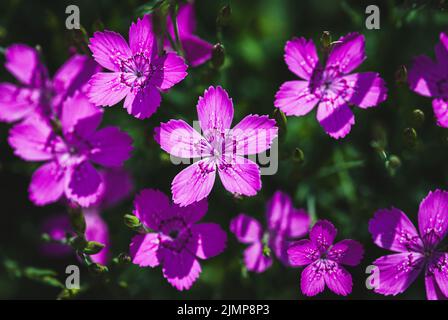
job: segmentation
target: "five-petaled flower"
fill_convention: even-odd
[[[11,129],[8,141],[13,148],[16,155],[28,161],[43,161],[47,162],[34,172],[29,189],[30,199],[37,205],[45,205],[56,201],[64,194],[69,199],[85,207],[96,203],[102,194],[103,179],[92,163],[96,163],[105,167],[120,167],[130,156],[132,148],[132,139],[116,127],[108,127],[96,130],[102,119],[102,110],[91,104],[83,93],[79,91],[63,103],[60,122],[50,121],[46,118],[36,115],[28,118]]]
[[[268,203],[266,213],[267,227],[267,231],[264,233],[261,225],[256,219],[241,213],[230,222],[230,229],[235,235],[239,241],[251,245],[244,251],[244,263],[248,270],[260,273],[264,271],[271,266],[273,261],[272,256],[266,254],[265,247],[271,248],[279,260],[285,265],[289,265],[286,249],[289,247],[290,242],[307,234],[310,223],[310,218],[304,209],[295,209],[291,199],[288,195],[278,190]]]
[[[384,101],[388,95],[384,80],[376,72],[369,72],[348,74],[363,62],[365,58],[365,41],[364,36],[356,33],[351,33],[338,40],[332,47],[324,66],[319,61],[314,43],[303,38],[296,38],[286,43],[284,57],[290,71],[303,80],[285,82],[276,94],[274,105],[287,115],[302,116],[308,113],[318,104],[317,119],[325,131],[332,137],[337,139],[345,137],[350,131],[352,126],[355,122],[354,115],[349,105],[355,105],[364,108],[373,107]]]
[[[150,17],[146,15],[131,25],[129,31],[129,46],[121,35],[112,31],[96,32],[90,40],[89,47],[93,54],[94,59],[101,65],[112,72],[103,72],[95,74],[89,82],[91,86],[87,94],[91,102],[99,106],[113,106],[125,98],[124,105],[128,112],[139,119],[149,118],[161,104],[161,98],[159,90],[167,90],[185,78],[187,66],[182,58],[172,52],[158,56],[157,38],[153,32]]]
[[[184,169],[173,179],[172,186],[173,199],[175,203],[184,206],[203,199],[209,195],[214,184],[217,170],[225,189],[238,195],[254,196],[261,188],[261,181],[259,165],[244,156],[257,154],[268,150],[278,131],[274,121],[267,116],[248,115],[232,129],[230,128],[234,113],[233,104],[226,91],[219,86],[215,88],[211,86],[198,101],[197,108],[199,122],[203,135],[182,120],[171,120],[155,129],[155,138],[163,150],[176,157],[185,158],[203,158]]]
[[[442,127],[448,127],[448,33],[442,32],[440,35],[440,42],[435,46],[436,62],[424,55],[419,56],[414,59],[412,66],[408,73],[408,80],[411,90],[421,95],[433,98],[432,105],[437,120],[437,124]]]
[[[358,242],[354,240],[348,239],[343,240],[333,245],[337,230],[331,222],[324,220],[319,220],[313,227],[310,232],[310,240],[307,239],[301,240],[291,245],[287,251],[291,266],[308,266],[302,271],[301,278],[301,290],[304,295],[309,296],[314,296],[323,291],[326,284],[330,290],[339,295],[345,296],[351,293],[352,289],[352,278],[350,274],[342,265],[354,266],[358,265],[363,257],[364,251],[363,246]]]
[[[208,259],[221,253],[226,245],[227,236],[217,223],[196,223],[206,214],[208,206],[205,199],[186,207],[171,204],[168,197],[160,191],[149,189],[144,189],[137,196],[134,203],[135,207],[134,213],[145,227],[155,231],[134,236],[130,245],[130,253],[133,263],[143,267],[155,267],[161,264],[164,277],[178,290],[188,290],[198,278],[201,271],[199,259]]]
[[[438,247],[448,233],[448,192],[437,190],[428,194],[420,204],[418,215],[418,232],[406,214],[395,208],[378,210],[370,221],[369,226],[369,231],[372,235],[374,241],[379,247],[391,250],[397,253],[381,257],[372,263],[378,267],[379,277],[375,292],[386,295],[396,295],[405,291],[424,269],[425,275],[426,295],[429,300],[448,299],[448,253],[442,252]]]
[[[94,60],[89,57],[77,54],[74,55],[63,64],[55,74],[52,80],[49,76],[47,69],[41,61],[37,50],[24,44],[14,44],[6,48],[5,55],[6,59],[5,68],[20,82],[20,86],[9,83],[0,83],[0,121],[12,122],[20,120],[36,113],[44,117],[50,118],[60,115],[61,107],[65,99],[73,95],[76,90],[85,91],[87,82],[94,73],[98,72],[101,68]]]

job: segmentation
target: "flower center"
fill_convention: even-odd
[[[121,82],[130,87],[134,89],[141,89],[145,87],[154,72],[155,69],[150,62],[150,59],[143,53],[137,53],[133,57],[120,61],[121,78]]]

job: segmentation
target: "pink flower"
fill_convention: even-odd
[[[101,65],[112,72],[95,74],[89,82],[91,87],[88,93],[89,100],[97,106],[113,106],[125,98],[124,105],[128,112],[137,118],[142,119],[150,117],[160,105],[161,99],[159,90],[167,90],[185,78],[187,67],[182,58],[173,53],[167,53],[159,57],[157,47],[157,41],[148,15],[129,26],[129,45],[120,34],[110,31],[96,32],[90,40],[89,47],[93,54],[94,59]]]
[[[378,267],[379,278],[375,292],[385,295],[396,295],[405,291],[415,280],[423,270],[425,274],[426,295],[429,300],[448,299],[448,252],[441,252],[443,248],[438,248],[448,233],[448,192],[437,190],[428,194],[419,205],[418,220],[419,231],[416,230],[413,224],[401,210],[395,208],[378,210],[370,221],[369,226],[369,231],[372,235],[374,243],[382,248],[397,252],[379,258],[372,263]]]
[[[310,232],[310,240],[307,239],[301,240],[291,245],[287,251],[291,265],[296,266],[307,266],[303,271],[301,275],[301,290],[304,295],[309,296],[314,296],[323,291],[326,284],[331,291],[336,294],[345,296],[351,293],[352,289],[352,278],[350,274],[342,265],[354,266],[358,265],[363,257],[364,251],[363,246],[358,242],[354,240],[348,239],[343,240],[333,245],[337,232],[337,230],[331,222],[324,220],[319,220],[313,227]]]
[[[202,135],[185,122],[181,120],[171,120],[155,129],[155,140],[160,144],[161,148],[173,156],[183,158],[193,158],[202,157],[203,159],[192,164],[179,173],[172,182],[173,201],[181,206],[185,206],[205,198],[209,195],[214,184],[217,170],[224,187],[230,192],[239,195],[254,196],[261,188],[261,181],[259,165],[243,156],[264,152],[269,149],[273,140],[277,135],[277,128],[274,120],[269,119],[268,116],[248,115],[230,131],[234,113],[233,104],[226,91],[219,86],[215,88],[211,86],[198,101],[197,109]]]
[[[178,13],[177,20],[180,41],[187,61],[193,67],[198,66],[211,59],[212,53],[213,45],[195,35],[196,25],[196,20],[193,3],[186,3],[180,5]],[[167,30],[172,39],[175,39],[174,27],[169,16],[167,22]],[[165,43],[165,48],[172,50],[170,43],[167,39]]]
[[[268,246],[283,264],[289,265],[286,249],[287,250],[291,240],[302,237],[307,234],[310,223],[310,218],[304,209],[294,209],[291,199],[287,194],[277,191],[268,203],[266,213],[267,229],[264,233],[260,223],[256,219],[241,213],[230,222],[230,229],[235,235],[239,241],[250,245],[244,252],[244,262],[248,270],[260,273],[263,272],[270,267],[273,261],[272,256],[267,256],[264,252],[264,246]]]
[[[432,104],[435,115],[439,126],[447,128],[448,126],[448,34],[443,31],[440,35],[440,42],[435,46],[436,60],[435,62],[428,57],[424,55],[419,56],[415,58],[408,74],[408,79],[411,90],[423,96],[429,97],[433,98]]]
[[[102,194],[103,186],[103,180],[93,163],[107,167],[120,167],[130,156],[132,148],[132,140],[127,134],[114,127],[108,127],[98,130],[97,129],[102,119],[102,110],[89,103],[84,94],[78,91],[70,98],[64,101],[59,129],[58,124],[38,115],[31,116],[11,129],[8,141],[13,148],[16,155],[28,161],[43,161],[47,162],[34,172],[29,189],[30,199],[37,205],[44,205],[55,202],[64,195],[69,199],[85,207],[95,204]]]
[[[303,80],[285,82],[276,94],[274,105],[288,115],[301,116],[306,115],[318,104],[317,119],[327,134],[336,139],[345,137],[350,131],[352,126],[355,122],[354,115],[349,105],[355,105],[363,109],[375,106],[384,101],[388,95],[384,80],[377,73],[371,72],[349,74],[365,60],[365,41],[364,36],[356,33],[351,33],[339,39],[333,47],[324,66],[319,61],[314,43],[303,38],[296,38],[286,43],[285,50],[285,60],[289,70]]]
[[[136,197],[134,214],[138,217],[144,226],[154,232],[147,233],[134,236],[130,245],[130,253],[133,263],[143,267],[155,267],[161,264],[164,277],[178,290],[188,290],[198,278],[201,271],[199,259],[208,259],[221,253],[226,245],[227,234],[215,223],[197,223],[205,214],[207,210],[207,204],[206,199],[186,207],[180,207],[170,203],[168,197],[159,191],[150,189],[145,189]]]
[[[63,102],[67,97],[71,97],[76,90],[84,91],[88,80],[92,75],[101,69],[93,60],[88,57],[76,54],[69,59],[56,73],[52,80],[49,76],[47,70],[40,60],[39,54],[36,49],[23,44],[13,44],[7,48],[5,54],[6,60],[5,67],[20,83],[20,85],[8,83],[0,83],[0,120],[8,122],[18,121],[36,113],[42,116],[47,117],[58,116]]]

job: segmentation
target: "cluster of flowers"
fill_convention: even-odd
[[[106,244],[105,249],[91,258],[105,264],[109,247],[108,227],[100,215],[101,210],[126,197],[132,191],[132,183],[123,165],[132,153],[132,138],[117,127],[98,128],[102,119],[103,107],[115,105],[124,99],[123,107],[138,120],[150,117],[161,104],[161,94],[180,82],[187,76],[187,64],[193,68],[211,59],[212,45],[195,35],[195,19],[192,4],[181,5],[177,19],[180,41],[184,50],[185,59],[177,54],[166,40],[161,51],[152,28],[151,14],[130,25],[128,42],[119,34],[112,31],[96,32],[89,43],[93,58],[75,54],[50,78],[37,50],[22,44],[11,45],[6,51],[6,67],[21,84],[0,83],[0,120],[14,123],[8,140],[16,155],[27,161],[46,162],[32,174],[28,197],[37,205],[46,205],[61,200],[83,207],[87,223],[86,238]],[[182,120],[170,120],[154,129],[154,138],[163,150],[177,158],[200,159],[181,171],[172,181],[172,201],[158,190],[144,189],[135,197],[134,214],[143,225],[140,233],[133,237],[129,248],[132,262],[142,267],[162,267],[164,277],[178,290],[190,289],[202,270],[199,261],[219,255],[226,248],[227,234],[217,223],[197,223],[207,212],[207,199],[213,187],[217,172],[225,189],[236,195],[255,196],[262,186],[259,165],[246,157],[268,151],[278,133],[275,121],[264,115],[248,115],[231,129],[234,114],[233,101],[223,88],[210,86],[200,98],[196,106],[200,127],[198,131]],[[261,273],[273,264],[272,252],[286,266],[305,266],[300,283],[303,294],[313,296],[323,291],[326,286],[336,294],[347,296],[352,290],[352,277],[344,266],[357,266],[363,258],[363,246],[355,240],[347,239],[334,243],[337,231],[331,221],[319,220],[311,227],[312,220],[304,209],[294,209],[292,199],[286,194],[278,190],[267,205],[265,232],[258,220],[241,213],[230,222],[230,230],[239,241],[250,246],[244,251],[244,262],[248,270]],[[319,61],[315,44],[303,38],[295,38],[285,44],[285,61],[289,70],[302,79],[283,83],[276,95],[274,105],[287,115],[304,116],[318,104],[317,120],[327,134],[336,139],[346,137],[355,121],[351,106],[355,105],[363,109],[376,106],[387,99],[387,91],[384,80],[375,72],[351,73],[366,59],[364,35],[350,33],[332,44],[324,60]],[[370,221],[369,230],[378,246],[398,253],[379,258],[373,264],[379,268],[380,280],[374,291],[385,295],[402,293],[412,283],[421,270],[425,269],[425,280],[428,299],[448,298],[448,255],[437,248],[448,232],[448,192],[434,191],[424,199],[419,209],[419,234],[404,213],[397,209],[379,210]],[[448,128],[448,36],[443,33],[436,48],[437,63],[424,56],[417,58],[409,73],[409,85],[417,93],[434,98],[433,105],[438,124]],[[62,239],[70,229],[67,215],[58,215],[45,222],[44,230],[55,239]],[[67,252],[66,248],[52,244],[44,247],[43,252],[59,255]],[[167,32],[174,37],[172,21],[167,21]],[[309,234],[309,239],[299,239]]]

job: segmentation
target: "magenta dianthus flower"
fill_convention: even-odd
[[[265,247],[272,249],[278,259],[285,265],[289,265],[287,252],[290,242],[307,234],[310,223],[310,218],[306,211],[302,209],[295,209],[291,199],[288,195],[278,190],[268,203],[266,213],[267,229],[264,233],[259,221],[245,214],[240,214],[231,221],[230,225],[230,229],[235,235],[239,241],[250,245],[244,252],[244,262],[247,269],[259,273],[263,272],[271,266],[273,261],[272,256],[265,253]]]
[[[209,195],[214,184],[217,170],[223,186],[232,194],[251,196],[255,195],[261,188],[260,170],[258,164],[243,156],[248,155],[254,155],[268,150],[278,131],[274,121],[267,116],[248,115],[232,129],[230,129],[234,113],[233,104],[226,91],[219,86],[215,88],[211,86],[198,101],[197,108],[199,123],[202,135],[182,120],[171,120],[155,129],[155,140],[160,144],[161,148],[173,156],[181,158],[204,158],[183,169],[173,180],[172,185],[173,201],[181,206],[185,206],[205,198]]]
[[[424,269],[427,300],[448,299],[448,254],[438,247],[446,236],[448,232],[448,192],[437,190],[428,194],[420,204],[418,215],[418,232],[406,214],[395,208],[378,210],[369,223],[369,231],[372,235],[374,243],[382,248],[391,250],[397,253],[381,257],[372,263],[378,267],[379,278],[375,292],[385,295],[395,295],[403,293],[413,282]]]
[[[76,202],[80,205],[86,207],[96,203],[102,192],[103,180],[93,163],[106,167],[120,167],[130,156],[132,148],[132,139],[116,127],[108,127],[96,130],[102,119],[102,110],[89,103],[84,94],[78,91],[70,98],[66,99],[63,105],[60,125],[36,114],[11,128],[8,141],[13,148],[16,155],[28,161],[47,161],[33,173],[29,190],[30,199],[37,205],[45,205],[56,201],[64,194],[68,199]]]
[[[11,122],[18,121],[36,113],[42,116],[47,117],[59,116],[61,107],[64,100],[72,95],[77,90],[85,91],[87,82],[94,73],[98,72],[101,68],[95,61],[86,56],[76,54],[66,61],[55,74],[52,80],[49,76],[47,69],[40,60],[39,54],[37,50],[24,44],[13,44],[6,49],[5,54],[6,59],[5,68],[21,83],[18,85],[7,83],[0,83],[0,121]]]
[[[179,37],[186,59],[191,67],[195,67],[204,63],[210,59],[212,55],[213,45],[194,34],[196,29],[196,18],[193,4],[188,2],[180,5],[177,17],[177,21]],[[172,39],[175,39],[175,34],[172,21],[168,16],[167,25],[167,29]],[[172,50],[170,43],[167,39],[165,42],[165,47]]]
[[[424,55],[419,56],[414,59],[412,66],[409,70],[408,75],[408,80],[411,90],[423,96],[429,97],[433,98],[432,104],[437,123],[439,126],[447,128],[448,126],[448,33],[442,32],[440,35],[440,42],[435,46],[436,60],[435,62],[428,57]]]
[[[140,220],[145,227],[153,231],[148,233],[134,236],[130,245],[130,253],[133,263],[143,267],[154,267],[161,265],[164,276],[170,284],[179,290],[188,290],[198,278],[201,271],[199,259],[208,259],[221,253],[226,245],[227,235],[216,223],[196,223],[206,214],[208,206],[205,199],[186,207],[181,207],[170,203],[168,197],[160,191],[149,189],[145,189],[137,196],[134,203],[135,207],[134,213]]]
[[[363,257],[364,251],[363,246],[358,242],[354,240],[348,239],[343,240],[333,245],[337,232],[337,230],[331,222],[324,220],[319,220],[313,227],[310,232],[310,239],[301,240],[291,245],[287,251],[291,266],[308,266],[302,271],[301,278],[301,290],[304,295],[309,296],[314,296],[323,291],[326,284],[331,291],[336,294],[345,296],[351,293],[352,289],[352,278],[350,274],[342,265],[354,266],[358,265]]]
[[[149,16],[145,15],[144,17],[131,24],[129,31],[129,45],[121,35],[112,31],[96,32],[90,40],[89,46],[95,59],[101,66],[113,72],[101,72],[94,75],[89,82],[91,86],[87,94],[91,102],[99,106],[113,106],[125,98],[124,106],[130,114],[139,119],[149,118],[161,104],[161,96],[159,90],[167,90],[185,78],[187,66],[181,58],[173,52],[158,56],[157,40],[152,28]]]
[[[285,82],[276,94],[274,105],[288,115],[301,116],[306,115],[318,104],[317,119],[327,134],[336,139],[345,137],[350,131],[352,126],[355,122],[354,115],[349,105],[355,105],[363,109],[375,106],[384,101],[388,95],[384,80],[375,72],[354,73],[349,74],[365,60],[365,37],[357,33],[351,33],[338,40],[332,47],[324,66],[319,61],[314,43],[303,38],[296,38],[286,43],[284,59],[290,71],[303,80]]]

